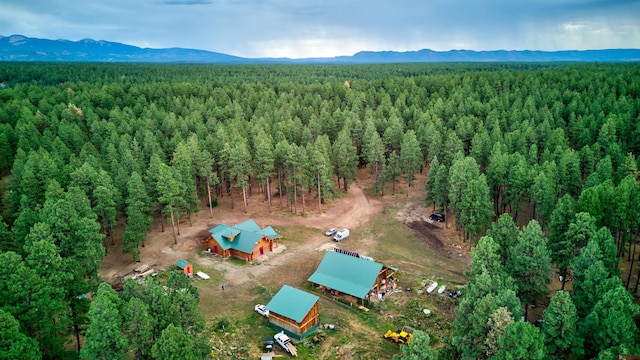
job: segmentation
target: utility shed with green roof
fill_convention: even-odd
[[[273,326],[286,332],[294,338],[301,339],[305,337],[316,329],[319,323],[318,296],[310,294],[287,285],[284,285],[266,306],[269,311],[269,321]]]
[[[395,272],[395,268],[387,267],[379,263],[354,256],[328,250],[315,272],[307,279],[311,282],[326,294],[328,292],[337,299],[345,294],[348,295],[348,303],[353,305],[354,296],[362,306],[365,306],[365,299],[370,301],[370,295],[374,295],[379,291],[386,291],[386,287]]]
[[[210,236],[204,242],[205,249],[226,258],[231,256],[248,261],[252,261],[259,256],[272,251],[278,246],[278,241],[282,236],[279,234],[270,226],[261,229],[252,218],[242,223],[232,226],[220,224],[209,230]]]

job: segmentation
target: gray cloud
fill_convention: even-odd
[[[402,51],[429,48],[436,50],[465,49],[479,50],[512,49],[551,50],[573,49],[640,48],[640,0],[399,0],[391,1],[369,0],[139,0],[107,0],[99,2],[88,2],[77,0],[25,0],[11,3],[0,2],[0,35],[22,34],[26,36],[75,40],[88,38],[122,42],[143,47],[189,47],[249,57],[299,57],[349,55],[362,50],[393,50]]]

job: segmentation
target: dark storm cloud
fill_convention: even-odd
[[[640,48],[640,0],[397,0],[393,1],[365,0],[107,0],[96,2],[73,0],[25,0],[0,3],[0,35],[20,34],[35,37],[76,40],[90,38],[123,42],[144,47],[185,47],[209,50],[247,57],[280,56],[299,57],[349,55],[362,50],[391,50],[402,51],[429,48],[436,50],[465,49],[479,50],[512,49],[552,50],[573,49]]]

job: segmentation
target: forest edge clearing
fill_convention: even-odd
[[[140,263],[135,262],[131,256],[122,253],[121,246],[122,225],[115,233],[115,247],[109,238],[105,239],[107,246],[107,254],[103,260],[99,276],[116,287],[121,278],[143,264],[147,264],[157,269],[167,269],[174,266],[178,260],[193,258],[199,251],[204,250],[202,243],[209,235],[208,230],[219,224],[236,224],[252,218],[261,226],[285,227],[298,226],[318,230],[316,234],[298,246],[291,246],[286,236],[273,254],[266,254],[259,258],[249,267],[239,267],[231,262],[206,260],[209,254],[204,253],[196,263],[203,260],[205,265],[212,265],[225,273],[224,284],[237,285],[247,280],[247,276],[239,276],[232,268],[237,267],[250,272],[254,276],[259,276],[292,258],[321,247],[331,249],[334,245],[322,232],[333,225],[354,229],[353,233],[358,233],[358,227],[368,222],[373,215],[381,213],[388,207],[403,206],[395,217],[413,231],[438,257],[456,259],[449,270],[460,277],[472,259],[466,247],[459,239],[451,223],[446,230],[443,223],[433,224],[425,220],[432,209],[424,207],[424,175],[419,178],[409,197],[399,191],[396,195],[387,195],[381,199],[371,199],[365,192],[371,182],[367,169],[362,169],[358,181],[350,185],[348,192],[324,205],[322,214],[318,214],[317,207],[307,206],[305,215],[295,215],[285,208],[280,212],[278,196],[274,196],[272,203],[273,212],[269,214],[264,194],[254,191],[249,200],[248,213],[245,213],[236,193],[235,209],[231,209],[229,196],[219,197],[211,219],[205,204],[200,212],[192,216],[192,227],[186,218],[181,219],[181,233],[178,237],[178,244],[174,244],[171,231],[161,232],[161,219],[156,217],[153,228],[147,233],[145,246],[141,248]],[[367,256],[367,249],[376,239],[361,237],[339,244]]]

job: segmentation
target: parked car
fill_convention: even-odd
[[[339,242],[348,238],[350,234],[349,230],[347,229],[342,229],[338,231],[333,238],[334,241]]]
[[[257,313],[268,318],[269,316],[269,310],[267,310],[265,305],[261,304],[257,304],[254,308]]]
[[[337,231],[337,229],[335,228],[332,228],[328,229],[325,233],[326,236],[333,236]]]
[[[445,220],[445,216],[443,213],[437,212],[433,212],[429,217],[430,220],[440,222],[444,222]]]
[[[273,351],[274,343],[274,339],[272,338],[268,338],[263,341],[263,347],[266,352],[271,352]]]

